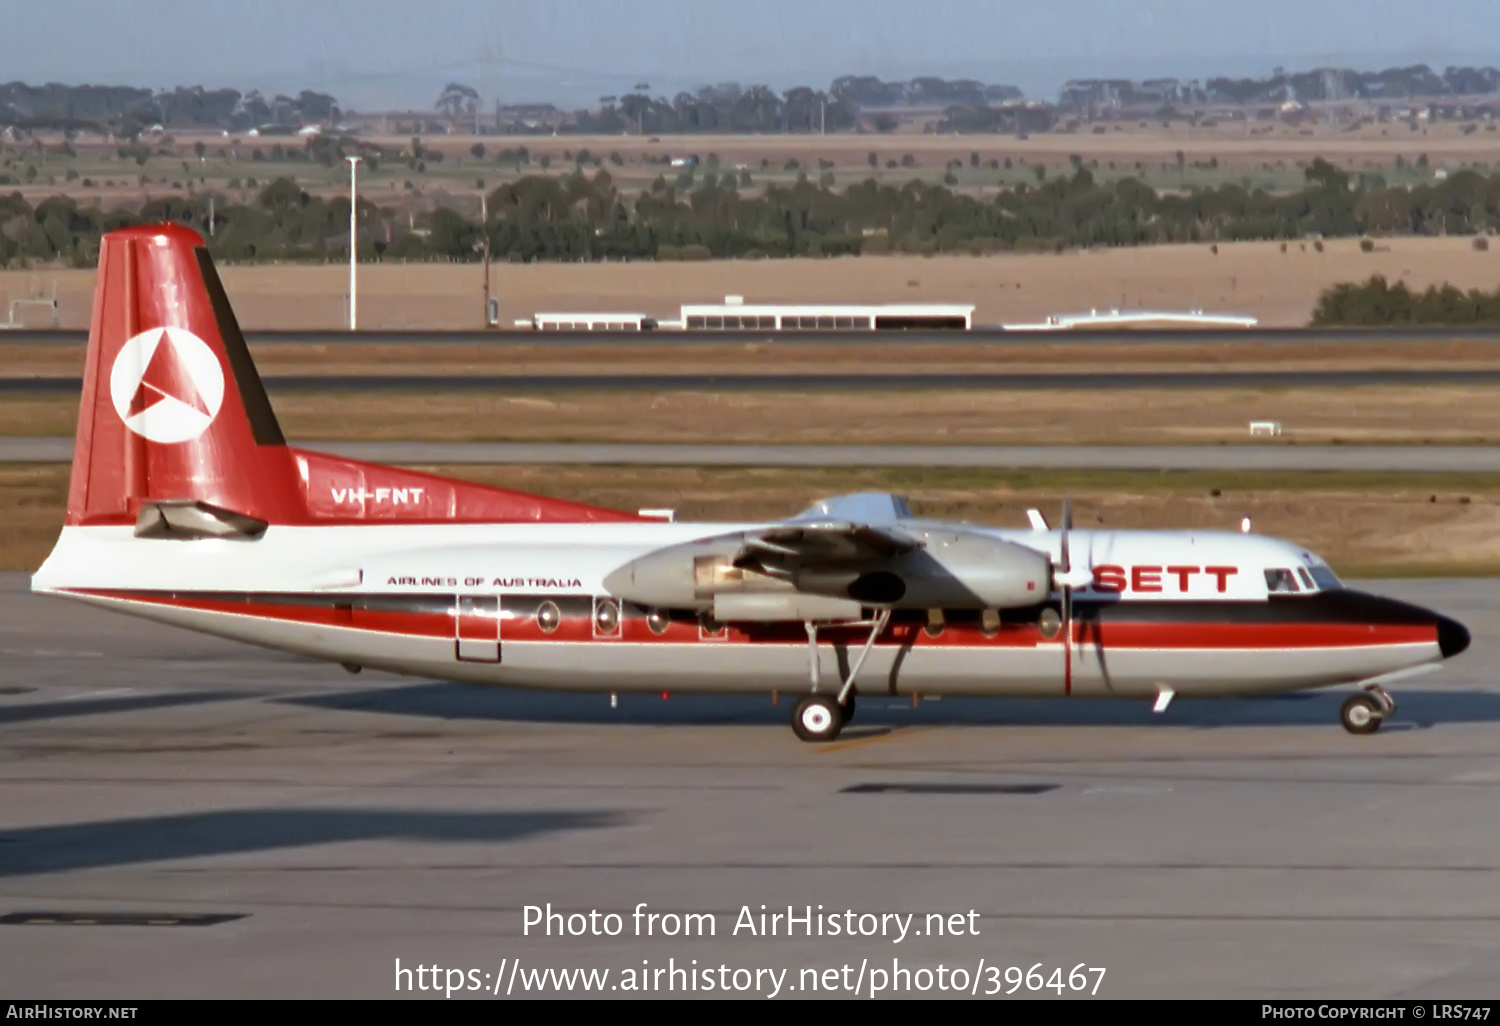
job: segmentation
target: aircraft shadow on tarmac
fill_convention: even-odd
[[[235,700],[253,697],[258,693],[238,690],[178,692],[130,696],[121,695],[117,696],[0,706],[0,726],[12,724],[71,717],[149,710]]]
[[[619,695],[618,708],[611,709],[608,696],[524,690],[435,682],[345,691],[280,700],[318,708],[459,720],[484,720],[571,724],[696,725],[786,725],[792,698],[785,695],[775,707],[763,696],[721,695]],[[1235,727],[1240,726],[1337,725],[1339,706],[1349,692],[1341,690],[1246,698],[1176,701],[1164,715],[1153,714],[1148,702],[1124,700],[948,698],[938,701],[926,698],[913,709],[910,698],[860,694],[853,727],[925,725]],[[1408,729],[1448,723],[1500,722],[1500,693],[1432,689],[1397,694],[1398,710],[1384,729]]]
[[[16,829],[0,832],[0,877],[87,869],[175,859],[227,855],[373,839],[436,842],[509,842],[536,835],[569,830],[599,829],[621,825],[628,817],[609,811],[546,811],[490,812],[322,808],[262,808],[202,812]]]

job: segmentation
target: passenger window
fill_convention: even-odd
[[[1269,593],[1295,593],[1299,590],[1295,576],[1291,569],[1268,569],[1264,571],[1267,588]]]
[[[1311,591],[1316,590],[1316,586],[1312,578],[1305,568],[1298,568],[1298,575],[1305,589]]]
[[[692,329],[703,329],[706,325],[706,321],[704,317],[700,316],[692,316],[688,318],[687,328]]]
[[[833,317],[829,316],[819,316],[816,321],[816,326],[820,329],[831,329],[835,326]]]

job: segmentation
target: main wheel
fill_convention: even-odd
[[[856,708],[856,695],[852,690],[841,708],[841,716],[843,725],[846,726],[853,720]]]
[[[808,742],[825,742],[834,740],[840,732],[844,723],[844,718],[838,704],[831,698],[819,695],[803,697],[794,707],[791,720],[793,730],[799,739]]]
[[[1345,729],[1352,734],[1362,735],[1373,734],[1379,729],[1384,718],[1384,710],[1378,700],[1372,696],[1364,693],[1352,695],[1343,703],[1340,712],[1341,721]]]

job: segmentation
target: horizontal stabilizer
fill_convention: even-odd
[[[134,533],[137,537],[191,540],[210,538],[238,538],[252,540],[259,537],[268,526],[265,521],[229,510],[222,509],[200,501],[186,500],[159,500],[142,504],[137,519]]]

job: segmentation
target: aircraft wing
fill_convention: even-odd
[[[838,570],[875,564],[920,547],[919,542],[894,529],[853,522],[827,521],[779,525],[748,533],[732,561],[732,566],[777,577],[785,576],[793,569]]]

